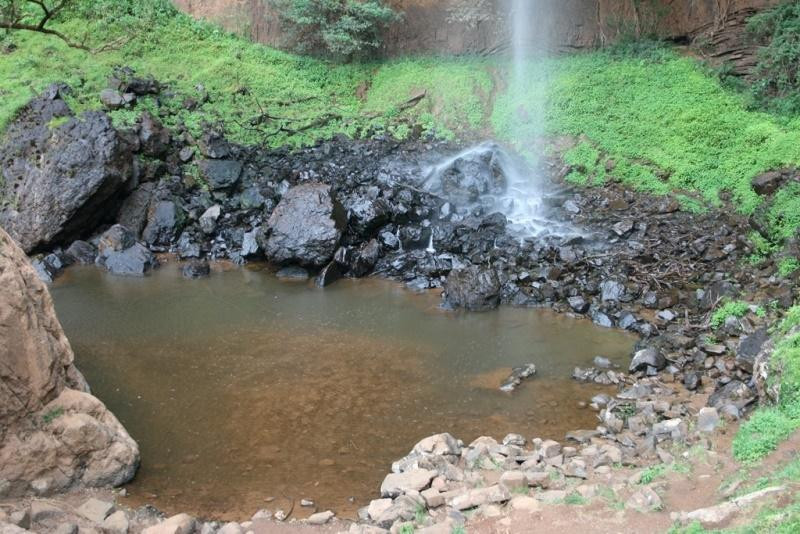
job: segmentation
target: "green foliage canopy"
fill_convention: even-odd
[[[280,20],[282,28],[292,49],[300,53],[323,53],[338,59],[349,60],[358,55],[364,55],[377,49],[381,45],[380,30],[389,23],[399,19],[400,15],[380,0],[267,0]]]

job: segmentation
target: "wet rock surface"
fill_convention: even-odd
[[[0,223],[27,253],[70,242],[114,215],[133,181],[133,147],[112,127],[110,118],[102,112],[87,112],[75,118],[62,97],[70,90],[66,86],[53,85],[26,106],[7,130],[4,143],[0,148],[0,171],[4,184],[0,190]],[[59,127],[55,121],[65,121]]]

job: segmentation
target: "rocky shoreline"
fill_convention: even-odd
[[[542,307],[589,319],[599,326],[633,331],[641,337],[627,371],[610,369],[602,359],[572,375],[576,380],[617,385],[618,395],[591,398],[600,425],[568,434],[565,444],[511,435],[499,442],[487,437],[466,445],[446,434],[425,439],[393,466],[378,499],[362,512],[349,532],[404,532],[404,524],[415,524],[425,532],[449,532],[465,523],[464,510],[477,508],[484,516],[503,504],[510,510],[536,511],[549,502],[560,503],[574,494],[589,500],[613,478],[613,467],[675,462],[675,447],[710,446],[711,437],[725,419],[738,420],[766,389],[765,364],[771,351],[767,328],[773,316],[793,304],[796,292],[791,281],[776,276],[776,267],[753,268],[745,259],[753,252],[746,236],[759,224],[723,207],[698,214],[684,211],[676,199],[633,192],[614,182],[580,189],[564,181],[572,170],[559,157],[575,140],[551,139],[551,155],[536,168],[553,185],[543,190],[542,216],[555,230],[525,236],[497,209],[496,197],[509,184],[498,159],[506,156],[500,146],[448,160],[459,148],[434,141],[352,140],[339,138],[297,151],[242,147],[228,142],[209,128],[196,140],[185,128],[167,129],[168,116],[143,115],[133,129],[117,130],[102,111],[73,116],[64,98],[69,88],[56,85],[29,104],[10,128],[0,152],[0,166],[6,179],[1,196],[0,223],[33,259],[40,278],[50,280],[69,264],[96,264],[118,275],[144,275],[158,265],[157,253],[174,252],[184,261],[184,275],[191,278],[209,275],[208,261],[269,261],[291,278],[314,277],[321,288],[343,277],[381,276],[401,281],[414,291],[442,288],[444,306],[479,311],[503,305]],[[155,514],[134,520],[125,512],[126,528],[104,527],[112,509],[94,524],[113,532],[212,532],[221,525],[202,524],[187,516],[159,523]],[[122,70],[101,97],[107,108],[123,106],[137,95],[165,91],[158,83]],[[630,509],[646,511],[660,508],[657,491],[634,483],[614,492]],[[753,306],[716,324],[711,316],[724,302],[742,298]],[[226,526],[218,531],[230,534],[256,528],[248,524]],[[769,194],[769,177],[759,177],[754,184],[759,193]],[[282,519],[276,510],[255,517],[254,522]],[[311,522],[326,524],[334,515],[322,510]],[[432,168],[448,162],[431,184]],[[39,521],[31,507],[27,527]]]

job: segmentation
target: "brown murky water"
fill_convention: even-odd
[[[142,468],[128,488],[131,505],[150,503],[168,512],[185,511],[212,518],[245,518],[260,508],[288,507],[291,500],[313,499],[321,509],[330,508],[349,515],[373,498],[392,461],[404,456],[420,438],[445,430],[466,441],[488,434],[500,439],[509,432],[560,439],[569,430],[596,426],[594,413],[577,405],[600,390],[576,384],[568,378],[574,365],[586,365],[599,353],[623,364],[635,341],[629,336],[540,310],[503,309],[483,315],[440,311],[438,294],[414,295],[396,284],[377,280],[343,281],[323,291],[304,284],[281,282],[265,270],[237,269],[214,273],[210,278],[196,281],[184,280],[175,265],[168,265],[142,280],[113,277],[93,268],[71,268],[52,289],[59,316],[75,351],[78,363],[96,393],[121,420],[141,446]],[[539,373],[511,395],[496,389],[513,365],[535,362]]]

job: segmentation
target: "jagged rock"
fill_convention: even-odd
[[[128,534],[130,526],[130,522],[126,514],[123,510],[119,510],[108,516],[102,523],[103,530],[108,534]]]
[[[61,96],[67,89],[63,86],[51,86],[40,96],[29,103],[8,128],[3,145],[0,149],[0,184],[0,197],[9,201],[0,205],[0,224],[20,245],[26,253],[46,249],[56,244],[70,243],[116,212],[125,191],[132,179],[133,157],[131,148],[112,126],[110,118],[103,112],[91,111],[74,118]],[[50,121],[56,118],[69,118],[66,123],[56,128],[51,128]]]
[[[135,238],[140,238],[148,219],[148,213],[153,193],[153,183],[147,183],[142,185],[132,192],[124,201],[121,207],[116,221],[121,225],[127,228],[133,233]]]
[[[493,269],[473,265],[459,269],[453,270],[448,276],[444,285],[444,302],[453,308],[465,308],[472,311],[482,311],[496,308],[499,304],[501,289],[499,278]]]
[[[424,501],[421,496],[415,495],[410,495],[406,494],[395,499],[391,506],[387,509],[375,519],[375,523],[380,527],[389,528],[398,520],[411,520],[415,519],[417,511],[421,506],[424,506]]]
[[[208,208],[201,216],[199,220],[199,224],[202,231],[207,235],[211,234],[216,230],[217,222],[221,214],[221,206],[215,205]]]
[[[762,348],[768,340],[769,336],[766,328],[760,328],[750,335],[742,337],[739,343],[736,355],[736,362],[739,367],[749,373],[752,373],[755,361]]]
[[[527,364],[522,366],[514,367],[510,375],[500,386],[500,390],[506,392],[513,392],[522,382],[522,381],[536,374],[536,368],[535,364]]]
[[[662,508],[662,500],[652,488],[646,486],[633,494],[625,503],[625,508],[637,511],[644,513],[657,511]]]
[[[574,312],[583,314],[587,312],[589,308],[589,304],[583,297],[579,296],[573,297],[568,297],[568,303]]]
[[[444,456],[460,456],[462,451],[462,443],[458,440],[448,433],[441,433],[425,438],[417,443],[413,448],[412,452],[420,454],[428,454]]]
[[[629,372],[643,371],[650,367],[660,370],[666,367],[666,359],[660,350],[651,347],[636,352],[629,367]]]
[[[290,263],[319,268],[330,262],[338,246],[345,224],[344,210],[334,197],[330,186],[319,183],[307,183],[290,189],[282,198],[270,217],[261,236],[261,243],[268,260],[277,264],[285,264]]]
[[[170,140],[171,136],[169,130],[163,126],[160,122],[148,112],[142,114],[139,132],[139,137],[141,150],[144,155],[153,158],[161,158],[165,156],[169,150]]]
[[[141,534],[193,534],[198,522],[192,517],[184,513],[173,516],[156,525],[144,529]]]
[[[101,523],[113,512],[115,507],[113,502],[103,501],[95,498],[91,498],[82,504],[76,511],[85,518],[94,523]]]
[[[204,160],[200,162],[200,168],[202,175],[208,183],[210,189],[215,191],[229,188],[235,185],[239,181],[242,171],[242,164],[234,160],[213,160]]]
[[[472,489],[462,494],[448,500],[448,505],[457,510],[465,510],[492,503],[501,503],[510,500],[510,495],[507,490],[498,485],[494,485],[489,487],[483,488]]]
[[[139,461],[138,447],[120,424],[99,400],[85,392],[88,388],[82,376],[73,364],[73,353],[56,317],[51,298],[21,251],[0,228],[0,340],[0,415],[0,481],[0,497],[15,497],[33,493],[43,495],[75,488],[123,484],[132,478]]]
[[[751,183],[754,191],[759,195],[765,196],[770,195],[779,189],[786,180],[786,174],[780,171],[768,171],[753,178]]]
[[[716,390],[709,398],[707,405],[716,409],[723,413],[732,413],[724,408],[727,406],[734,406],[737,410],[737,414],[731,414],[736,415],[755,400],[755,394],[746,384],[738,380],[732,380]]]
[[[120,109],[126,104],[125,100],[120,92],[113,89],[106,89],[101,92],[99,98],[101,102],[107,109],[112,110]]]
[[[183,219],[183,215],[181,209],[172,201],[159,201],[149,206],[147,224],[142,234],[142,238],[148,245],[152,246],[169,247],[170,245],[180,233]]]
[[[386,476],[381,485],[381,497],[396,497],[409,491],[420,491],[426,488],[438,472],[424,469],[412,469],[402,473],[392,473]]]
[[[113,274],[121,276],[143,276],[159,265],[157,260],[147,247],[139,243],[135,244],[121,251],[111,251],[99,256],[97,261]]]

